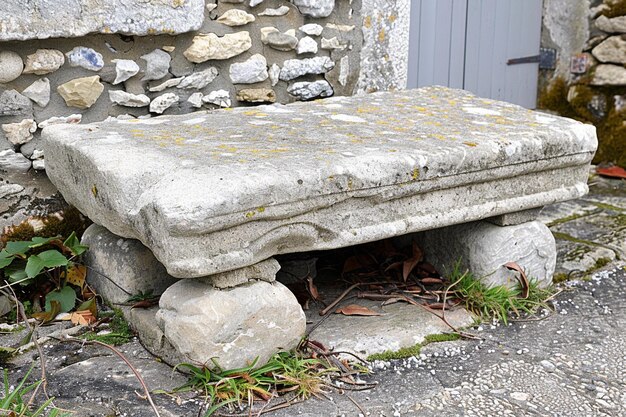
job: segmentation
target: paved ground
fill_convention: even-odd
[[[474,331],[482,340],[431,344],[424,348],[420,358],[373,364],[374,373],[366,379],[379,382],[375,389],[361,392],[328,393],[332,401],[315,399],[269,414],[276,417],[299,416],[358,416],[362,413],[373,416],[494,416],[498,415],[607,416],[626,416],[626,313],[625,303],[626,272],[622,255],[626,250],[626,182],[592,178],[591,194],[583,199],[545,209],[542,217],[558,236],[560,278],[577,278],[561,285],[562,292],[555,298],[555,311],[536,321],[514,322],[507,326],[482,325]],[[148,416],[153,414],[145,401],[138,396],[141,389],[132,373],[111,352],[92,346],[78,346],[53,342],[44,346],[50,378],[49,393],[57,397],[56,404],[76,411],[79,416]],[[183,383],[185,379],[150,355],[134,340],[121,348],[143,375],[151,389],[170,389]],[[194,398],[156,395],[156,401],[162,416],[198,416],[199,404]],[[14,381],[33,363],[38,363],[35,350],[18,358],[10,369]],[[358,337],[358,325],[348,330]]]

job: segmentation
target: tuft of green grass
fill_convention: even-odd
[[[534,314],[538,309],[547,307],[546,301],[553,293],[552,288],[541,288],[536,280],[529,280],[529,293],[527,298],[521,298],[521,287],[510,288],[503,286],[488,287],[468,271],[462,274],[458,263],[451,275],[450,280],[457,283],[450,289],[464,304],[466,309],[482,319],[497,319],[507,324],[509,315],[514,314],[519,317],[521,313]]]
[[[254,401],[259,399],[267,401],[277,394],[291,392],[298,398],[304,399],[321,394],[326,383],[325,374],[338,370],[320,359],[304,357],[299,352],[281,352],[274,355],[268,363],[260,367],[255,367],[256,361],[247,367],[229,370],[223,370],[214,361],[215,369],[210,369],[206,366],[200,367],[187,363],[178,364],[176,368],[184,368],[191,374],[190,379],[186,384],[176,389],[178,391],[198,390],[204,393],[209,407],[203,416],[208,417],[223,406],[235,404],[240,405],[247,404],[251,407]]]
[[[27,381],[31,373],[33,368],[31,367],[24,377],[20,381],[17,386],[13,387],[10,384],[8,378],[8,372],[5,368],[3,378],[3,389],[0,393],[2,396],[0,399],[0,414],[8,416],[33,417],[43,416],[54,417],[63,417],[71,415],[51,406],[54,398],[50,398],[36,408],[31,402],[31,397],[41,384],[41,380],[28,384]]]
[[[86,339],[90,341],[94,340],[114,346],[118,346],[127,343],[132,339],[134,335],[130,328],[128,323],[124,318],[122,311],[119,309],[114,309],[109,327],[111,333],[99,335],[93,332],[87,332],[85,335]]]

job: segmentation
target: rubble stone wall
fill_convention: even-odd
[[[0,10],[0,198],[0,229],[19,222],[31,215],[45,213],[56,198],[48,199],[56,192],[45,177],[45,157],[41,148],[40,133],[45,126],[55,123],[89,123],[112,117],[145,117],[277,102],[281,103],[365,92],[402,88],[406,85],[406,63],[408,55],[408,0],[113,0],[105,2],[94,0],[41,0],[34,2],[4,0]]]
[[[556,70],[542,71],[540,83],[539,106],[579,120],[594,124],[598,128],[599,146],[595,162],[610,162],[626,167],[626,0],[544,0],[544,23],[542,37],[542,47],[556,48],[558,55]]]

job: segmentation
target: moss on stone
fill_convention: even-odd
[[[442,342],[455,341],[460,339],[459,335],[455,333],[449,333],[447,334],[434,334],[426,335],[423,342],[409,347],[405,347],[395,351],[390,350],[380,353],[370,355],[367,359],[369,361],[380,360],[384,361],[402,359],[417,356],[419,355],[423,347],[431,343],[438,343]]]
[[[611,162],[626,168],[626,110],[616,111],[612,97],[626,94],[626,89],[622,87],[608,86],[589,86],[584,84],[588,82],[592,76],[592,70],[586,76],[576,81],[575,92],[568,101],[570,86],[563,77],[557,77],[545,88],[540,92],[538,100],[538,108],[551,111],[565,117],[573,118],[585,123],[593,123],[597,128],[597,133],[599,141],[599,147],[594,159],[594,163]],[[607,98],[607,117],[599,118],[591,111],[589,104],[594,96],[603,96]],[[619,2],[626,5],[626,0]]]
[[[569,277],[570,276],[566,273],[555,273],[553,277],[553,283],[556,284],[567,281]]]
[[[33,216],[14,226],[7,227],[4,232],[0,237],[0,247],[4,247],[7,241],[26,241],[30,240],[34,237],[49,237],[60,236],[66,239],[73,231],[80,237],[90,222],[74,207],[70,206],[59,212],[44,216]]]
[[[611,2],[605,2],[604,4],[608,6],[608,8],[602,12],[603,15],[609,18],[617,17],[626,15],[626,0],[614,0]]]
[[[602,162],[604,161],[611,162],[626,168],[626,109],[619,112],[612,108],[607,117],[602,123],[597,126],[597,131],[600,143],[598,150],[594,159],[595,162]]]

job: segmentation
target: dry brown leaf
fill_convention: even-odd
[[[349,305],[336,310],[335,313],[342,314],[348,316],[355,316],[353,315],[362,316],[381,316],[381,314],[374,311],[366,307],[354,304]]]
[[[416,242],[413,242],[412,251],[412,257],[403,262],[403,279],[405,283],[408,277],[411,272],[417,265],[417,264],[423,260],[423,253],[418,246]]]
[[[406,300],[402,298],[391,298],[387,300],[386,300],[383,302],[382,302],[381,306],[384,306],[394,304],[402,301],[406,302]]]
[[[309,292],[311,296],[315,301],[319,300],[319,294],[318,290],[313,281],[313,277],[309,276],[308,276],[306,280],[307,280],[307,287]]]
[[[507,269],[517,271],[520,275],[516,277],[520,283],[520,298],[524,299],[528,298],[529,294],[530,286],[529,281],[525,273],[519,264],[513,262],[509,262],[504,265]]]
[[[86,275],[86,266],[76,264],[67,269],[66,282],[72,284],[81,288],[82,289],[84,287]]]
[[[439,310],[444,310],[447,306],[443,303],[431,303],[433,304],[428,304],[427,306],[432,309]]]
[[[73,324],[78,325],[89,325],[97,321],[96,320],[91,311],[87,310],[77,311],[72,313],[70,319]]]

